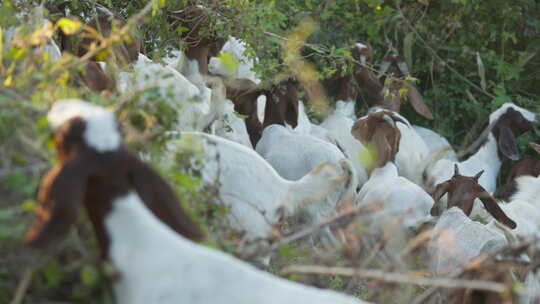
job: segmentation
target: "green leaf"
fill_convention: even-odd
[[[58,286],[61,280],[62,276],[62,274],[59,268],[59,264],[56,260],[52,260],[42,271],[42,273],[45,279],[45,284],[49,287],[53,287]]]
[[[413,32],[409,32],[405,37],[403,41],[403,46],[404,58],[410,70],[413,66],[412,52],[412,48],[414,40],[414,34]]]
[[[90,287],[96,286],[99,280],[99,273],[96,267],[91,265],[86,265],[81,269],[80,273],[80,277],[83,284]]]
[[[483,90],[486,90],[486,86],[485,69],[484,65],[479,53],[477,51],[476,54],[476,58],[478,69],[478,73],[481,80],[481,86]]]

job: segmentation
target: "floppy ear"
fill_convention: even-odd
[[[186,237],[193,240],[199,240],[204,238],[204,232],[198,226],[182,209],[180,203],[173,190],[166,181],[159,176],[153,169],[133,155],[129,154],[128,157],[130,165],[129,176],[130,180],[138,194],[152,213],[173,230]]]
[[[434,117],[428,106],[424,103],[422,95],[420,93],[414,85],[407,82],[403,81],[403,85],[407,90],[407,94],[406,92],[407,99],[417,113],[426,118],[432,120],[434,119]]]
[[[478,197],[482,202],[487,211],[498,221],[503,224],[513,229],[517,226],[515,222],[507,216],[504,212],[498,205],[494,198],[488,193],[479,185],[477,185],[477,190],[480,193]]]
[[[450,180],[447,181],[439,184],[438,184],[432,196],[435,202],[430,212],[432,216],[436,216],[440,215],[441,211],[439,210],[440,204],[440,199],[447,193],[449,189],[451,184]]]
[[[72,225],[76,222],[85,194],[89,166],[85,160],[77,158],[66,162],[62,165],[58,165],[49,170],[42,179],[38,196],[39,204],[35,210],[35,219],[26,234],[26,243],[30,246],[39,249],[44,249],[61,240],[67,233]]]
[[[506,156],[512,160],[519,160],[520,156],[515,140],[515,136],[510,128],[506,126],[502,126],[499,132],[498,145],[501,152]]]

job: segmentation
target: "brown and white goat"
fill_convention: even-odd
[[[298,126],[299,106],[298,96],[300,88],[300,83],[294,78],[290,77],[275,84],[266,83],[257,85],[253,81],[246,79],[239,79],[231,80],[226,83],[227,97],[235,104],[235,111],[246,116],[245,121],[252,145],[255,147],[262,135],[263,129],[272,124],[287,125],[294,127]],[[261,123],[258,117],[257,98],[262,95],[266,95],[266,102],[263,122]]]
[[[435,233],[430,242],[429,251],[431,258],[431,268],[435,275],[445,275],[466,265],[474,258],[480,255],[492,253],[506,245],[506,241],[503,236],[487,226],[469,219],[475,198],[480,198],[487,210],[496,220],[512,229],[516,228],[516,223],[505,214],[494,199],[478,182],[483,171],[478,172],[475,176],[464,176],[459,173],[458,165],[455,165],[453,178],[438,185],[434,194],[434,199],[439,200],[444,194],[448,192],[448,209],[443,212],[435,227]],[[442,292],[446,303],[505,303],[501,295],[497,293],[464,289],[455,289],[451,291]],[[480,279],[498,281],[510,284],[512,280],[508,267],[490,262],[493,268],[483,267],[481,269],[471,268],[464,277],[471,279]]]
[[[363,90],[372,106],[377,106],[400,113],[399,112],[401,107],[402,91],[405,90],[406,99],[413,107],[417,113],[428,119],[434,119],[433,115],[427,106],[423,101],[422,96],[414,85],[405,79],[409,75],[409,71],[405,61],[396,55],[391,55],[384,57],[381,66],[381,70],[382,78],[377,77],[368,65],[373,55],[373,50],[369,44],[359,43],[355,46],[359,49],[352,52],[353,57],[360,62],[360,66],[354,75],[359,86]]]
[[[152,169],[123,146],[119,128],[113,113],[102,108],[77,100],[62,100],[55,103],[47,116],[55,132],[54,141],[59,157],[59,162],[45,174],[41,182],[38,197],[39,205],[36,209],[36,217],[25,238],[30,246],[38,249],[49,248],[64,237],[76,221],[82,208],[86,209],[93,226],[102,250],[102,256],[107,257],[110,244],[110,237],[105,221],[114,212],[115,202],[121,197],[132,194],[138,197],[151,212],[173,230],[195,241],[203,238],[204,234],[182,209],[172,188]]]
[[[461,209],[467,217],[470,215],[476,198],[480,199],[487,211],[498,221],[513,229],[516,227],[516,223],[508,217],[500,207],[494,198],[479,184],[479,180],[484,171],[482,170],[472,177],[464,176],[459,173],[458,164],[454,164],[454,174],[452,178],[444,182],[437,185],[433,196],[435,201],[439,201],[443,195],[448,194],[447,208],[457,207]],[[431,210],[432,215],[439,215],[438,204]]]

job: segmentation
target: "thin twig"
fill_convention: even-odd
[[[33,270],[32,268],[27,268],[24,272],[21,279],[18,284],[15,293],[13,300],[12,299],[11,304],[21,304],[23,301],[27,290],[30,284],[32,276]]]
[[[504,292],[508,289],[507,286],[501,283],[490,281],[441,278],[426,277],[397,273],[384,272],[380,270],[357,269],[345,267],[330,267],[314,265],[296,265],[285,267],[280,273],[283,275],[294,273],[307,274],[330,275],[335,275],[339,276],[352,277],[356,276],[368,279],[373,279],[388,282],[395,283],[441,287],[448,288],[473,288],[471,289],[490,291],[500,293]]]

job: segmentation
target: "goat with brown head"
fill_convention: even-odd
[[[396,55],[389,55],[383,58],[381,65],[380,73],[384,76],[380,78],[366,65],[372,59],[373,50],[369,44],[359,43],[356,45],[358,50],[352,52],[353,57],[359,61],[361,68],[355,73],[355,77],[359,86],[365,93],[369,101],[374,105],[396,112],[400,111],[402,97],[400,92],[405,89],[407,99],[417,113],[428,119],[434,119],[433,115],[423,100],[421,95],[415,86],[405,79],[410,73],[407,65],[403,59]],[[389,78],[385,75],[392,76]]]
[[[247,116],[244,120],[252,145],[255,146],[262,134],[262,124],[259,120],[258,115],[258,109],[257,100],[259,96],[263,95],[268,96],[268,93],[266,89],[259,86],[254,82],[248,79],[234,79],[226,81],[226,97],[233,102],[235,111],[240,114]]]
[[[401,137],[401,133],[396,125],[396,120],[405,123],[399,116],[392,112],[384,110],[367,115],[367,117],[357,120],[351,130],[351,134],[357,139],[367,146],[372,146],[375,150],[377,154],[377,159],[376,168],[383,167],[386,163],[395,161],[395,157],[398,151]]]
[[[435,201],[437,202],[448,192],[448,209],[455,207],[459,208],[468,216],[470,215],[476,198],[480,199],[486,209],[496,220],[513,229],[516,227],[516,223],[506,215],[502,209],[498,205],[496,201],[478,182],[479,178],[484,173],[481,171],[472,177],[464,176],[459,173],[458,165],[456,164],[454,168],[454,176],[449,180],[440,184],[438,184],[433,195]],[[432,211],[432,215],[438,215],[437,205],[436,203]]]
[[[211,57],[217,56],[225,43],[226,39],[217,36],[216,31],[205,35],[204,27],[211,27],[211,17],[209,10],[203,7],[196,5],[188,5],[182,9],[175,11],[169,13],[168,18],[171,28],[176,28],[180,26],[187,28],[189,30],[182,34],[182,39],[188,44],[185,54],[188,59],[197,61],[200,75],[208,75],[208,64]]]
[[[111,214],[115,200],[130,193],[135,193],[153,214],[176,232],[192,239],[202,239],[203,233],[189,216],[181,209],[173,189],[151,168],[127,150],[122,144],[118,124],[112,112],[79,100],[63,100],[55,103],[47,116],[55,132],[54,142],[59,155],[59,163],[45,174],[41,183],[38,196],[39,204],[36,210],[36,217],[27,234],[27,241],[30,246],[38,249],[49,248],[64,237],[75,222],[82,207],[85,207],[100,243],[103,256],[107,256],[110,241],[104,221]]]
[[[299,107],[299,102],[300,82],[294,77],[289,77],[271,86],[267,98],[264,117],[263,128],[272,124],[278,124],[283,125],[287,124],[293,127],[296,127],[298,123]]]

